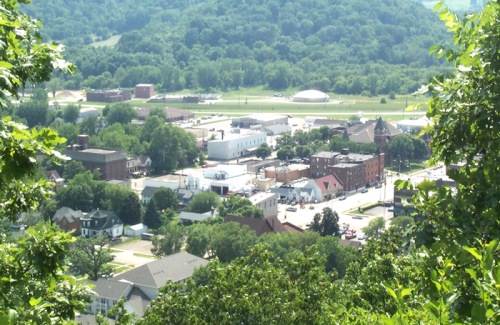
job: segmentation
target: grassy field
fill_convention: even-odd
[[[97,47],[106,46],[112,47],[117,44],[119,40],[121,37],[121,35],[115,35],[106,40],[92,43],[91,46]]]

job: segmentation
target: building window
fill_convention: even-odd
[[[98,224],[98,221],[96,219],[95,221],[95,226],[99,225]]]
[[[106,298],[101,298],[101,304],[106,304]]]

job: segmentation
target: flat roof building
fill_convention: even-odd
[[[257,132],[259,133],[236,134],[230,136],[224,137],[224,140],[215,140],[209,141],[207,146],[208,156],[209,159],[215,159],[228,160],[253,154],[256,148],[262,144],[267,142],[267,133],[263,132]]]
[[[273,216],[277,216],[278,209],[278,205],[277,201],[278,195],[277,193],[271,193],[261,192],[251,196],[248,198],[254,206],[261,208],[264,212],[264,216],[265,218]]]
[[[235,127],[245,128],[249,128],[256,125],[260,125],[264,128],[275,125],[279,125],[281,124],[288,125],[288,117],[283,115],[271,114],[265,113],[267,114],[255,114],[247,116],[241,117],[236,117],[232,118],[232,126]]]
[[[127,151],[119,149],[95,148],[89,148],[89,137],[86,135],[78,135],[77,145],[68,145],[67,150],[63,150],[63,154],[76,161],[80,161],[87,170],[92,170],[99,169],[102,180],[110,180],[112,179],[123,180],[127,179],[128,174],[127,169]]]
[[[135,97],[138,98],[144,98],[148,99],[154,96],[154,85],[152,84],[139,84],[135,86]]]
[[[166,115],[166,121],[169,122],[187,120],[195,117],[195,114],[189,111],[181,109],[176,108],[164,107],[157,107],[159,108],[151,107],[140,107],[136,108],[136,116],[138,120],[145,120],[148,115],[149,115],[150,111],[156,109],[160,109],[164,111]]]
[[[109,103],[126,101],[131,99],[131,93],[129,90],[119,89],[113,89],[109,90],[93,90],[86,93],[86,100],[93,102],[105,102]]]

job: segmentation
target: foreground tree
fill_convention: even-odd
[[[316,213],[313,218],[313,221],[310,228],[313,231],[318,232],[322,236],[337,236],[339,229],[338,221],[339,223],[339,217],[336,211],[332,211],[331,208],[325,207],[321,213]]]
[[[266,143],[262,143],[255,151],[255,156],[264,160],[265,159],[270,156],[271,156],[272,152],[272,148]]]
[[[108,276],[113,271],[112,267],[106,264],[112,261],[114,258],[109,247],[105,247],[107,244],[105,237],[95,236],[91,238],[84,238],[82,237],[78,238],[74,245],[68,253],[68,259],[71,264],[71,269],[75,272],[82,275],[87,275],[89,279],[95,281],[102,276]]]

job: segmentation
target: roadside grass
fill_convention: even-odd
[[[194,125],[193,126],[193,127],[198,126],[213,124],[222,122],[226,121],[230,121],[230,119],[225,119],[223,120],[212,121],[210,122],[202,123]],[[197,114],[196,116],[198,116]],[[202,117],[201,115],[200,117]]]
[[[130,269],[131,268],[127,266],[123,266],[121,267],[115,268],[114,271],[115,274],[120,273],[126,270]]]
[[[137,253],[133,253],[134,256],[146,258],[155,258],[154,255],[150,254],[152,255],[147,254]]]

